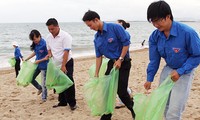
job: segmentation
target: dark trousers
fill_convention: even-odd
[[[42,70],[38,69],[38,66],[34,72],[33,77],[31,82],[33,86],[39,90],[42,90],[42,88],[40,84],[35,80],[37,76],[38,76],[41,71]]]
[[[67,72],[66,74],[74,84],[66,90],[63,92],[59,94],[59,98],[58,99],[61,104],[66,104],[67,106],[67,102],[70,106],[72,106],[76,105],[75,92],[75,85],[73,77],[74,65],[74,61],[72,57],[67,63],[66,66]]]
[[[117,90],[118,95],[121,100],[131,112],[134,119],[135,115],[135,114],[133,110],[133,106],[134,104],[127,91],[128,83],[129,76],[131,65],[131,59],[127,59],[122,62],[121,67],[119,70],[119,75],[118,88],[118,92]],[[107,67],[107,71],[106,71],[105,75],[108,75],[113,67],[114,61],[115,60],[109,60]],[[103,115],[101,118],[101,120],[111,120],[112,114],[106,114],[108,115]]]
[[[20,69],[20,61],[21,63],[20,59],[15,59],[16,61],[15,67],[16,77],[18,76]]]

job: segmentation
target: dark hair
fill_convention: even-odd
[[[170,7],[166,2],[161,0],[162,1],[157,1],[150,4],[147,10],[147,19],[150,23],[151,22],[157,19],[162,18],[166,18],[167,15],[170,15],[170,18],[173,22],[173,17],[172,12]]]
[[[85,21],[90,21],[96,19],[94,18],[98,18],[100,21],[100,16],[98,15],[99,14],[94,11],[88,10],[84,15],[82,19],[85,23]]]
[[[55,18],[51,18],[47,20],[49,21],[46,22],[46,26],[55,25],[53,26],[58,26],[58,23],[56,19]]]
[[[130,24],[121,19],[119,19],[118,22],[121,23],[122,23],[122,25],[124,28],[125,29],[130,27]]]
[[[33,41],[34,37],[35,35],[36,38],[41,37],[41,35],[39,31],[34,29],[34,30],[31,31],[29,35],[29,39]],[[32,46],[31,44],[30,48],[32,51],[35,49],[35,44],[36,43],[32,42]]]

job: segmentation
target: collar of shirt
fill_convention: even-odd
[[[107,23],[105,22],[103,22],[103,29],[101,34],[101,31],[98,30],[97,35],[98,36],[102,34],[103,34],[104,31],[107,32]]]
[[[59,32],[58,35],[54,38],[62,36],[62,29],[59,29]],[[55,37],[51,34],[49,35],[53,38]]]
[[[172,25],[170,30],[170,34],[169,37],[172,36],[177,36],[178,32],[177,28],[177,24],[174,20],[172,23]],[[159,36],[163,37],[164,35],[165,37],[164,33],[165,32],[159,32]],[[168,40],[168,39],[167,38],[167,40]]]
[[[43,43],[43,39],[41,38],[39,43],[37,44],[40,45]]]

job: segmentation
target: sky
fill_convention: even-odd
[[[46,22],[50,18],[56,18],[60,22],[81,22],[83,16],[86,11],[91,10],[96,11],[100,16],[102,21],[115,21],[118,19],[123,19],[127,21],[146,21],[146,12],[148,7],[150,3],[154,2],[156,0],[0,0],[0,23],[18,23],[41,22]],[[200,0],[164,0],[170,5],[175,20],[189,20],[200,21]]]

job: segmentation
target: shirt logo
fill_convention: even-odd
[[[40,53],[43,53],[45,51],[43,50],[39,50]]]
[[[109,38],[108,41],[110,44],[113,40],[113,38]]]
[[[173,48],[174,52],[177,53],[180,51],[180,48]]]

